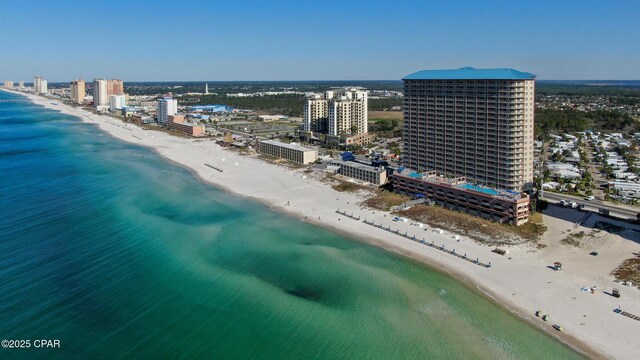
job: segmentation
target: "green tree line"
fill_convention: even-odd
[[[547,137],[550,133],[565,132],[569,133],[583,131],[590,129],[598,131],[634,132],[640,129],[637,122],[633,120],[630,115],[619,111],[611,111],[601,110],[589,112],[585,112],[574,110],[537,109],[535,116],[535,131],[537,137]]]

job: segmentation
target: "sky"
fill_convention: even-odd
[[[106,1],[81,0],[0,0],[0,79],[31,82],[34,75],[40,75],[52,82],[103,77],[137,81],[327,80],[393,80],[422,69],[448,69],[470,66],[480,68],[509,67],[534,73],[542,80],[607,79],[640,80],[640,1],[545,0],[477,1],[332,0],[314,1],[179,0],[167,1],[110,0]]]

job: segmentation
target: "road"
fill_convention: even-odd
[[[580,197],[543,191],[541,194],[540,199],[553,203],[558,203],[562,200],[571,201],[575,201],[579,204],[582,204],[586,207],[583,209],[591,211],[599,212],[599,209],[606,209],[610,211],[610,215],[624,219],[637,220],[637,214],[640,213],[640,208],[638,208],[626,205],[618,205],[598,200],[587,201]]]

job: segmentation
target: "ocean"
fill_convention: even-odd
[[[0,359],[68,358],[305,359],[570,359],[582,357],[563,344],[517,318],[450,277],[403,258],[270,210],[267,206],[228,193],[198,181],[189,171],[165,160],[149,149],[119,141],[78,119],[26,102],[0,104],[0,339],[31,341],[31,348],[0,348]],[[35,339],[60,340],[60,348],[35,348]],[[20,97],[0,91],[0,100]]]

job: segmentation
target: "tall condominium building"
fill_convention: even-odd
[[[122,80],[112,79],[114,80],[108,80],[107,83],[107,96],[116,95],[124,95],[124,84]]]
[[[343,89],[335,91],[328,91],[322,94],[311,94],[305,99],[303,129],[307,131],[326,133],[330,135],[355,134],[362,134],[368,132],[367,116],[368,103],[366,91],[354,89]]]
[[[22,89],[20,90],[24,89],[24,82],[22,79],[19,83],[19,89]]]
[[[107,80],[103,79],[94,79],[93,84],[93,101],[94,107],[99,108],[106,108],[108,105],[107,84],[108,84]]]
[[[303,112],[303,129],[306,131],[325,133],[328,131],[328,110],[329,101],[333,96],[333,91],[328,91],[323,94],[314,94],[308,95],[305,101]]]
[[[85,96],[86,96],[85,85],[85,81],[80,79],[81,80],[75,80],[70,83],[70,98],[72,102],[78,104],[82,104]]]
[[[113,95],[109,96],[109,106],[111,111],[122,109],[127,106],[126,105],[126,96],[124,95]]]
[[[39,76],[35,76],[37,77],[34,77],[34,93],[39,94],[44,94],[48,92],[48,85],[47,80],[46,80]]]
[[[13,81],[9,80],[5,80],[4,83],[4,88],[7,89],[13,89],[14,85]]]
[[[157,119],[158,123],[163,124],[168,124],[168,117],[177,114],[177,100],[169,96],[166,96],[158,100],[157,105]]]
[[[473,182],[498,188],[517,191],[531,191],[533,180],[534,101],[534,74],[510,69],[485,69],[461,68],[454,70],[431,70],[419,71],[404,78],[404,134],[403,164],[410,168],[421,171],[437,171],[449,176],[463,176]]]

